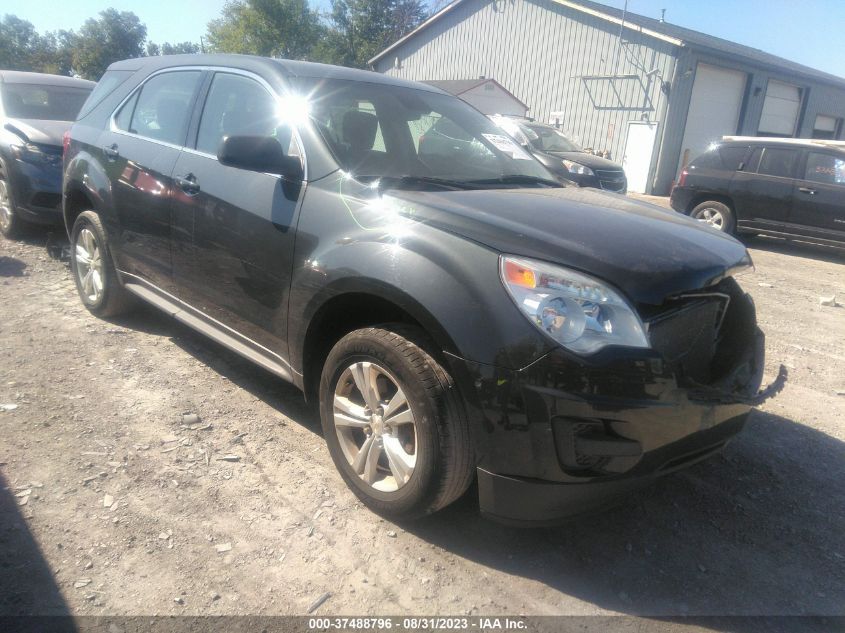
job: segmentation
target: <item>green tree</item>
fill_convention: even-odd
[[[164,55],[189,54],[195,54],[199,52],[200,48],[198,44],[186,41],[179,43],[171,44],[166,42],[161,45],[161,54]]]
[[[219,52],[248,54],[293,59],[304,59],[309,57],[323,30],[318,14],[309,7],[307,0],[230,0],[224,7],[220,18],[208,24],[208,43],[212,51]]]
[[[419,0],[332,0],[332,9],[329,16],[330,32],[317,48],[317,55],[322,61],[366,69],[368,60],[389,45],[399,39],[418,26],[427,16],[426,6]]]
[[[6,15],[0,22],[0,68],[67,75],[72,73],[71,51],[73,46],[73,33],[68,31],[60,31],[39,36],[32,24],[13,15]]]
[[[100,18],[88,18],[75,38],[73,56],[73,67],[79,74],[89,79],[98,80],[108,66],[115,61],[143,56],[144,52],[144,43],[146,39],[146,27],[133,12],[119,12],[110,8],[99,13]]]
[[[40,45],[40,39],[32,24],[13,15],[6,14],[0,22],[0,68],[15,70],[31,70],[32,57]]]
[[[156,42],[148,41],[145,48],[145,56],[173,55],[180,54],[195,54],[200,52],[200,46],[195,43],[186,41],[184,42],[173,44],[166,42],[159,46]]]

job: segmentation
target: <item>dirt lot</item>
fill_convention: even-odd
[[[326,451],[316,416],[296,390],[149,308],[114,322],[99,321],[81,308],[66,264],[48,257],[43,235],[20,242],[0,241],[0,404],[0,436],[0,614],[304,614],[319,597],[329,593],[318,614],[628,614],[658,616],[729,614],[845,614],[845,308],[820,306],[819,297],[836,293],[845,304],[845,257],[816,248],[758,239],[750,244],[758,270],[741,281],[754,296],[768,340],[768,379],[783,362],[791,372],[785,391],[754,414],[743,434],[720,456],[671,477],[612,511],[558,528],[529,531],[506,528],[480,519],[472,493],[441,514],[411,526],[389,524],[365,510],[342,483]],[[201,421],[184,425],[182,413],[196,413]]]

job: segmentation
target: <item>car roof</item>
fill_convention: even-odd
[[[51,75],[47,73],[31,73],[20,70],[0,70],[0,83],[13,84],[33,84],[41,86],[70,86],[74,88],[94,88],[98,83],[94,81],[90,81],[76,77],[66,77],[63,75]]]
[[[109,70],[131,70],[135,71],[143,69],[156,70],[172,67],[193,66],[216,66],[258,72],[263,71],[278,72],[287,77],[299,77],[321,79],[338,79],[411,88],[444,94],[449,94],[438,88],[425,84],[392,77],[380,73],[325,64],[248,55],[230,54],[184,54],[178,55],[157,56],[131,59],[116,62],[109,66]]]
[[[821,139],[808,139],[773,137],[756,137],[734,136],[724,136],[718,144],[764,145],[774,145],[793,146],[797,148],[812,148],[817,149],[821,148],[830,149],[841,152],[845,152],[845,141],[841,141]]]

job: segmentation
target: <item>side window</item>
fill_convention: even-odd
[[[115,123],[118,129],[129,132],[131,120],[140,92],[136,91],[128,101],[122,107],[115,118]]]
[[[757,174],[757,168],[760,167],[760,160],[763,156],[763,147],[755,147],[748,160],[743,171],[746,171],[750,174]]]
[[[836,157],[828,154],[814,153],[810,153],[808,156],[805,174],[805,179],[820,183],[845,185],[845,159]]]
[[[796,150],[779,148],[765,148],[758,169],[758,173],[772,176],[785,177],[794,177],[794,167],[796,158],[798,154]]]
[[[201,75],[201,71],[175,71],[164,73],[154,77],[144,84],[135,102],[135,106],[131,117],[128,131],[145,137],[178,145],[183,145],[196,86]],[[122,110],[118,116],[119,120],[123,114]]]
[[[739,170],[748,152],[749,146],[726,146],[719,149],[723,169],[731,171],[735,171]]]

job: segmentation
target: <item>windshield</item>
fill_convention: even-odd
[[[526,124],[523,126],[535,134],[528,134],[532,144],[536,148],[541,151],[550,152],[583,152],[584,150],[558,130],[544,125],[534,125]]]
[[[2,89],[3,104],[6,116],[11,118],[65,121],[74,121],[92,89],[62,86],[14,83],[5,83]]]
[[[430,184],[437,179],[454,185],[508,180],[529,186],[535,181],[553,181],[554,177],[536,160],[486,117],[455,97],[413,88],[340,80],[303,80],[302,91],[307,96],[309,115],[342,168],[360,180],[383,178],[405,182],[424,180]]]

